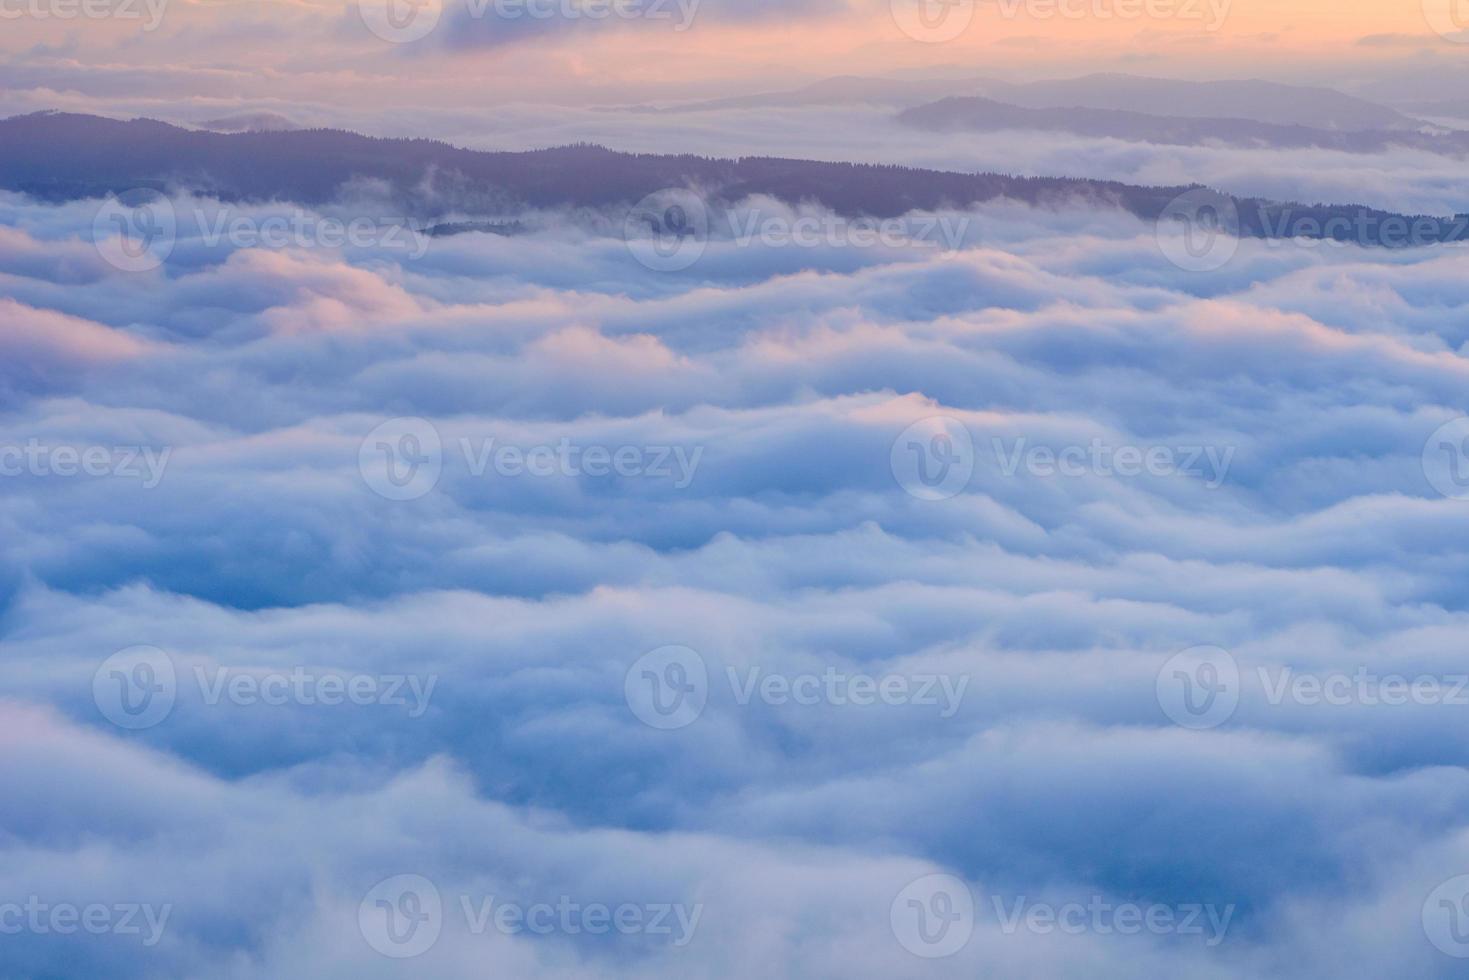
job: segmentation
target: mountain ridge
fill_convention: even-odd
[[[1292,85],[1256,79],[1185,81],[1119,73],[1096,73],[1080,77],[1014,83],[978,76],[960,79],[893,79],[865,76],[839,76],[823,79],[795,89],[662,106],[650,105],[623,107],[623,111],[670,113],[853,104],[869,104],[907,108],[950,97],[984,97],[1018,107],[1036,109],[1088,109],[1139,112],[1183,118],[1236,118],[1276,125],[1306,125],[1327,131],[1414,130],[1423,123],[1399,110],[1324,87]]]
[[[988,132],[1019,130],[1066,133],[1093,138],[1108,138],[1167,145],[1206,145],[1211,143],[1258,148],[1322,148],[1354,153],[1380,152],[1397,145],[1447,155],[1469,154],[1469,132],[1394,130],[1328,130],[1294,124],[1284,125],[1231,117],[1183,117],[1122,110],[1070,108],[1031,108],[975,96],[955,96],[900,111],[897,116],[900,123],[928,130]]]
[[[332,203],[367,189],[386,196],[406,216],[451,223],[484,216],[501,222],[537,208],[627,206],[672,187],[694,189],[714,204],[732,204],[761,194],[794,204],[813,203],[848,216],[895,217],[919,210],[962,209],[1004,198],[1046,208],[1083,204],[1120,209],[1149,222],[1163,217],[1176,198],[1198,186],[1148,187],[1103,180],[948,172],[893,165],[822,162],[769,157],[715,158],[698,156],[625,153],[586,143],[513,153],[467,150],[436,140],[373,137],[334,129],[223,133],[186,129],[152,119],[121,120],[59,112],[42,112],[0,120],[0,188],[58,202],[138,190],[193,191],[228,201],[284,201],[312,207]],[[1393,244],[1360,228],[1417,220],[1429,229],[1415,243],[1469,240],[1469,230],[1456,220],[1433,216],[1405,216],[1357,205],[1308,205],[1238,199],[1239,230],[1248,236],[1340,238],[1370,244]],[[1349,230],[1326,232],[1332,221]]]

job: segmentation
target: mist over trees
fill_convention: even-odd
[[[509,219],[530,208],[626,206],[663,189],[688,187],[715,205],[731,205],[758,194],[794,204],[815,204],[847,216],[896,217],[913,211],[964,208],[1003,198],[1046,208],[1080,204],[1119,208],[1146,220],[1158,219],[1187,187],[1144,187],[1109,181],[946,172],[898,166],[751,157],[736,159],[616,152],[597,145],[579,144],[526,152],[471,151],[428,139],[382,139],[331,129],[230,133],[188,130],[148,119],[124,121],[67,113],[38,113],[0,121],[0,187],[56,202],[137,190],[188,191],[237,202],[283,201],[318,207],[364,192],[383,196],[407,215],[428,220],[483,217]],[[1236,201],[1239,232],[1255,237],[1330,238],[1372,245],[1422,244],[1469,240],[1469,221],[1446,217],[1406,216],[1349,204],[1293,204],[1248,199]]]

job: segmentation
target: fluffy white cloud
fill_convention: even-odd
[[[1454,976],[1420,921],[1428,894],[1464,864],[1465,752],[1452,688],[1468,626],[1469,505],[1451,498],[1455,444],[1429,437],[1466,409],[1464,254],[1450,249],[1388,252],[1247,242],[1228,268],[1208,275],[1177,270],[1138,221],[1102,211],[1039,213],[1002,205],[973,214],[961,249],[765,245],[719,237],[687,271],[659,274],[638,263],[605,215],[549,216],[527,235],[435,238],[419,260],[376,247],[260,249],[209,244],[187,230],[163,269],[126,275],[95,259],[87,205],[43,206],[12,196],[1,201],[0,392],[0,594],[1,900],[169,905],[173,913],[156,947],[113,933],[72,941],[31,928],[10,939],[2,973],[41,973],[63,947],[88,976],[403,976],[681,976]],[[502,901],[701,905],[701,921],[688,947],[661,935],[475,934],[457,902],[493,896]],[[1015,902],[1233,907],[1225,937],[1004,928]],[[401,873],[432,879],[447,903],[441,938],[422,960],[397,961],[376,954],[357,921],[368,888]],[[975,895],[974,937],[952,960],[926,961],[906,952],[890,911],[908,883],[937,871],[959,876]],[[624,682],[645,653],[675,644],[698,652],[708,700],[692,725],[659,731],[629,706]],[[1228,720],[1202,732],[1172,723],[1159,672],[1180,649],[1222,646],[1241,676]],[[109,721],[110,656],[142,644],[174,672],[168,716],[136,731]],[[905,442],[963,429],[961,479],[934,495]],[[864,679],[931,685],[932,696],[851,704]],[[1401,704],[1372,700],[1393,677],[1442,683]],[[1290,686],[1300,676],[1349,679],[1343,704]],[[432,463],[436,481],[392,480],[410,462]],[[357,679],[364,698],[324,704],[322,694]]]

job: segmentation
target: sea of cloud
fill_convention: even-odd
[[[45,206],[13,194],[0,204],[0,976],[184,977],[1453,977],[1458,920],[1430,894],[1469,867],[1469,752],[1463,734],[1469,526],[1469,432],[1441,428],[1469,410],[1469,254],[1453,247],[1398,251],[1247,241],[1223,269],[1191,273],[1169,262],[1152,226],[1112,212],[995,206],[965,215],[959,243],[713,239],[684,269],[658,268],[610,222],[547,215],[524,235],[432,237],[417,255],[379,244],[257,246],[210,240],[186,221],[165,264],[123,272],[93,243],[97,201]],[[484,902],[698,910],[693,929],[486,928],[463,910]],[[1075,930],[1010,918],[1014,908],[1228,909],[1228,930],[1126,929],[1089,913]],[[167,908],[158,936],[39,927],[4,906],[5,902]],[[1175,655],[1206,644],[1239,672],[1222,718],[1173,691]],[[424,909],[392,889],[404,874],[431,881],[442,903],[435,942],[412,959],[378,920]],[[904,916],[953,910],[924,889],[937,873],[967,885],[975,912],[947,923],[966,943],[944,958]],[[1281,684],[1290,677],[1364,677],[1325,701]],[[1392,677],[1437,682],[1398,704],[1377,696]],[[685,683],[700,687],[693,718],[658,710]],[[853,678],[908,685],[891,698],[854,697]],[[324,678],[362,681],[361,696],[329,704]],[[166,716],[136,715],[149,684],[166,695]],[[1208,688],[1219,677],[1186,660],[1187,680]],[[812,217],[752,201],[763,219]],[[234,212],[258,224],[281,209]],[[179,215],[217,203],[177,199]]]

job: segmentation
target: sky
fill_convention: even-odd
[[[459,108],[523,103],[588,105],[632,101],[673,101],[788,87],[834,75],[981,75],[1021,80],[1113,71],[1196,78],[1250,77],[1267,65],[1272,79],[1368,88],[1379,95],[1422,100],[1455,98],[1464,76],[1463,46],[1441,36],[1458,29],[1449,2],[1348,4],[1309,0],[957,0],[926,18],[920,0],[618,0],[482,0],[402,6],[412,24],[405,31],[388,30],[388,0],[370,0],[367,6],[306,2],[206,2],[178,0],[91,0],[85,9],[108,16],[88,18],[62,0],[6,0],[3,78],[11,107],[107,106],[175,115],[198,107],[222,115],[241,106],[312,107],[327,113],[358,107]]]
[[[705,187],[677,186],[637,203],[530,211],[516,234],[427,235],[376,186],[353,185],[328,205],[216,200],[207,186],[171,186],[147,201],[0,199],[0,980],[520,978],[1179,978],[1183,980],[1459,978],[1469,957],[1469,672],[1469,259],[1462,244],[1382,249],[1309,239],[1238,239],[1077,200],[1036,208],[1009,199],[876,221],[756,195],[710,209]],[[641,152],[772,155],[1105,179],[1444,214],[1469,210],[1461,156],[1396,146],[1373,152],[1148,143],[1047,132],[929,133],[900,124],[888,103],[629,112],[627,106],[780,91],[834,75],[1023,82],[1106,70],[1179,81],[1248,78],[1327,87],[1451,126],[1468,44],[1447,6],[1236,0],[1215,25],[1207,3],[1165,16],[1103,17],[1133,7],[982,4],[936,12],[883,3],[703,1],[684,32],[661,18],[480,18],[451,6],[415,41],[422,20],[332,4],[177,2],[61,21],[65,0],[0,1],[0,115],[53,108],[195,125],[242,113],[504,150],[589,141]]]

